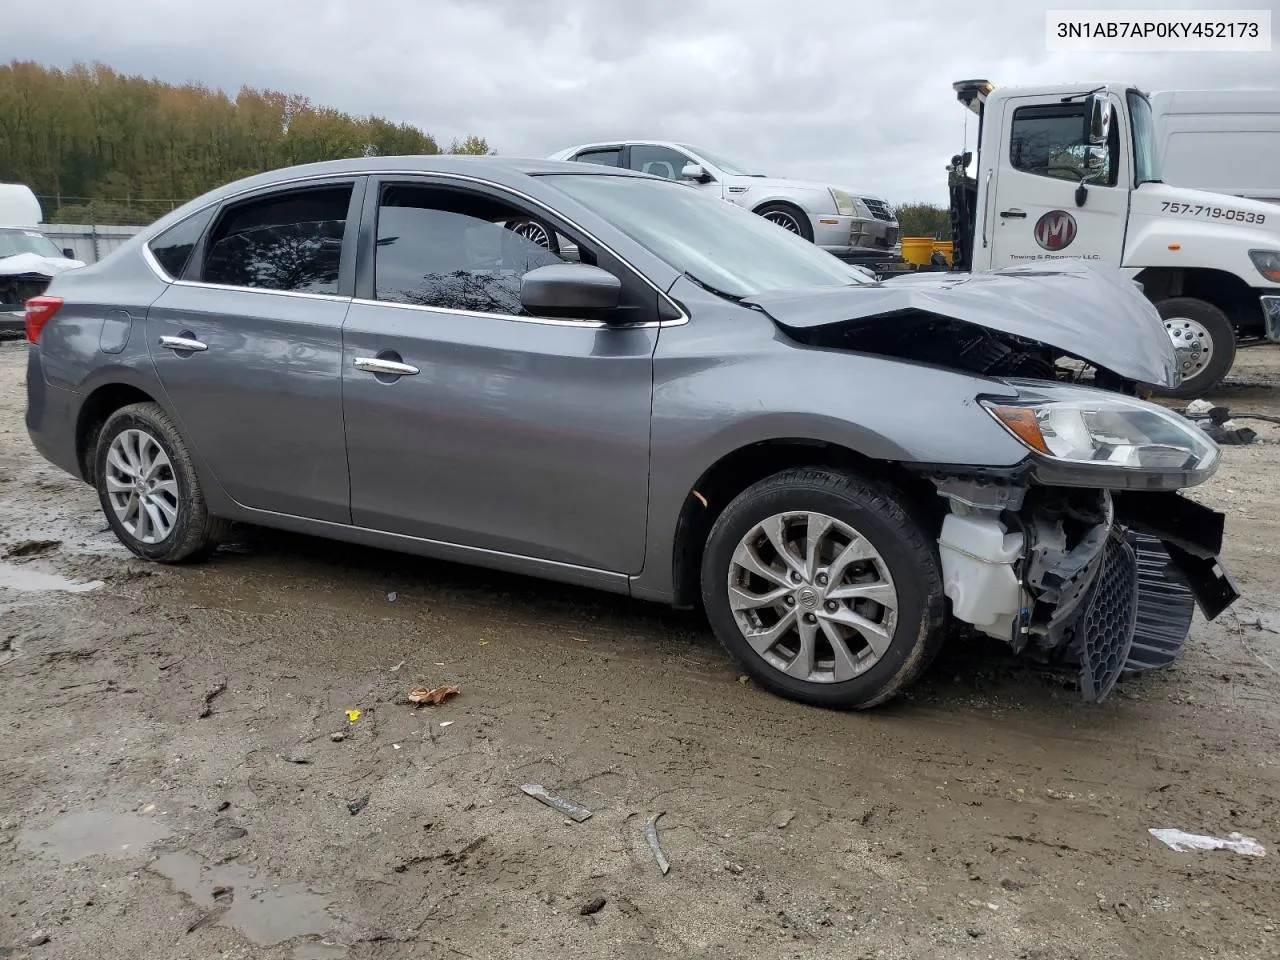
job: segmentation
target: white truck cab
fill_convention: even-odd
[[[1233,366],[1237,339],[1280,341],[1280,213],[1275,204],[1163,184],[1149,97],[1130,85],[1101,83],[997,89],[985,80],[954,83],[958,99],[979,115],[978,153],[970,176],[968,155],[955,157],[950,168],[955,269],[985,271],[1023,263],[1075,258],[1111,263],[1139,282],[1164,319],[1179,356],[1183,382],[1172,395],[1196,397],[1220,381]]]

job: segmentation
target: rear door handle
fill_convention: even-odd
[[[179,351],[201,352],[208,349],[207,344],[194,338],[182,336],[170,336],[166,335],[159,338],[159,344],[166,348]]]
[[[357,357],[352,360],[355,368],[368,373],[395,376],[409,376],[416,375],[421,371],[417,367],[404,363],[373,357]]]
[[[1004,211],[1000,213],[1001,218],[1018,219],[1023,219],[1027,216],[1025,211],[1016,208]]]

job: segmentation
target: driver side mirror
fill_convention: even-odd
[[[711,182],[713,179],[702,164],[694,163],[690,163],[683,166],[681,170],[681,179],[693,180],[697,182],[706,183]]]
[[[1089,108],[1087,115],[1086,143],[1092,145],[1106,145],[1109,138],[1111,115],[1111,106],[1108,92],[1104,89],[1092,94],[1089,101]]]
[[[620,301],[622,285],[616,276],[597,266],[580,263],[558,263],[538,267],[524,274],[520,286],[520,301],[525,310],[536,316],[594,316],[617,309]]]

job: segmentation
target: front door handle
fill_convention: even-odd
[[[1001,218],[1016,219],[1025,219],[1027,215],[1025,211],[1015,208],[1000,212]]]
[[[383,359],[376,357],[354,357],[353,364],[356,369],[369,373],[393,376],[409,376],[416,375],[420,372],[419,368],[405,363]]]
[[[208,349],[207,344],[192,337],[186,336],[170,336],[166,335],[159,338],[159,344],[163,347],[178,351],[201,352]]]

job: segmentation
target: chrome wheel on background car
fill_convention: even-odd
[[[778,513],[753,526],[734,551],[728,577],[729,604],[744,639],[765,662],[794,678],[814,683],[833,683],[852,679],[874,666],[888,649],[896,628],[898,596],[884,558],[855,528],[821,512]]]
[[[907,498],[887,484],[839,469],[816,467],[787,470],[753,484],[727,504],[713,524],[706,541],[701,568],[702,596],[708,619],[718,639],[752,678],[774,693],[806,703],[837,708],[868,708],[893,698],[922,672],[938,651],[943,636],[944,600],[935,534],[927,536]]]
[[[764,219],[784,228],[789,232],[797,234],[802,234],[798,219],[791,213],[783,209],[775,209],[767,211],[763,215]]]
[[[116,435],[109,445],[106,458],[106,471],[103,479],[110,505],[122,527],[139,542],[146,544],[159,544],[171,534],[178,515],[180,492],[171,462],[157,439],[140,429],[127,429]]]

